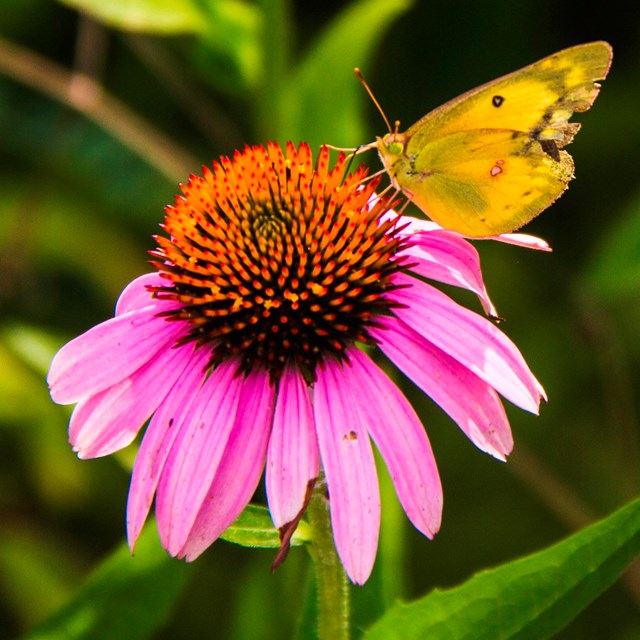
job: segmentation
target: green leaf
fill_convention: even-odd
[[[199,72],[207,83],[221,90],[234,94],[241,93],[256,85],[263,72],[263,60],[260,45],[262,29],[270,27],[264,25],[262,12],[255,5],[239,0],[212,0],[207,3],[206,28],[193,49],[193,63],[197,65]]]
[[[175,191],[175,184],[148,164],[148,158],[142,158],[133,150],[124,146],[107,131],[82,115],[70,113],[67,108],[38,93],[17,84],[0,81],[0,129],[3,133],[2,143],[8,167],[16,167],[13,175],[6,169],[0,179],[0,187],[5,195],[8,189],[16,195],[8,203],[5,197],[0,205],[0,217],[4,216],[5,209],[16,215],[13,209],[24,206],[27,198],[30,210],[39,204],[41,192],[48,197],[50,188],[57,189],[65,207],[95,211],[95,215],[103,219],[103,226],[111,226],[117,221],[130,225],[134,219],[141,222],[147,227],[159,220],[158,213]],[[35,184],[27,178],[23,167],[33,168]],[[47,215],[52,204],[43,202],[43,215]],[[1,243],[7,231],[3,220],[0,238]],[[58,131],[49,144],[41,144],[51,136],[51,131]],[[190,169],[186,166],[184,173],[176,174],[181,177]],[[16,181],[15,176],[21,174],[24,178]],[[57,239],[51,238],[48,243],[54,244]],[[75,197],[68,197],[71,189]],[[124,235],[121,230],[118,235],[123,239]]]
[[[233,524],[220,537],[225,540],[242,546],[256,548],[280,548],[280,540],[278,532],[274,527],[268,511],[265,507],[249,504]],[[311,539],[311,533],[309,525],[305,521],[301,521],[291,539],[291,546],[300,546]]]
[[[585,275],[586,283],[590,289],[607,299],[621,299],[625,301],[637,300],[640,292],[640,192],[616,219],[616,224],[603,226],[605,230],[603,239],[597,246],[597,253],[594,257]]]
[[[256,93],[254,121],[262,128],[267,138],[273,136],[275,132],[281,131],[281,110],[277,107],[280,103],[283,89],[287,80],[291,63],[293,34],[295,30],[291,7],[291,0],[257,0],[262,10],[264,23],[269,25],[268,29],[261,29],[261,46],[263,62],[263,73]]]
[[[366,66],[380,41],[382,35],[411,4],[411,0],[361,0],[347,6],[314,43],[297,69],[289,79],[282,93],[280,106],[283,114],[282,129],[274,132],[270,122],[261,123],[269,138],[275,134],[278,139],[307,140],[314,148],[323,143],[330,143],[340,146],[356,145],[365,142],[366,132],[362,124],[361,111],[366,95],[353,73],[354,66]]]
[[[445,591],[437,590],[425,597],[410,604],[396,604],[362,636],[368,640],[401,638],[405,640],[417,639],[478,640],[486,639],[537,640],[551,637],[565,626],[585,607],[612,584],[640,551],[640,498],[609,517],[541,552],[477,575],[460,587]]]
[[[158,542],[155,527],[148,526],[138,540],[134,557],[125,544],[110,556],[86,582],[73,599],[46,621],[26,636],[26,640],[120,640],[125,637],[129,640],[135,640],[148,637],[152,631],[160,627],[169,616],[172,605],[185,583],[188,573],[188,565],[170,558]]]
[[[0,531],[0,587],[4,606],[11,609],[19,618],[22,626],[28,628],[54,612],[70,597],[82,576],[82,559],[74,548],[66,543],[65,537],[53,535],[46,527],[30,528],[15,519],[6,519]]]
[[[142,247],[138,245],[102,216],[96,206],[92,209],[90,201],[86,200],[79,194],[71,201],[66,193],[54,190],[55,185],[42,183],[30,191],[23,185],[13,186],[11,182],[0,179],[0,187],[7,196],[0,206],[0,214],[3,220],[3,227],[0,233],[0,249],[8,250],[13,237],[18,237],[16,230],[24,228],[23,211],[30,210],[29,240],[31,248],[31,260],[50,269],[60,266],[73,270],[96,286],[97,290],[105,293],[111,303],[120,293],[124,284],[147,269],[143,259]],[[95,248],[99,241],[99,251]]]
[[[84,12],[113,27],[127,31],[162,34],[192,33],[202,31],[206,25],[205,21],[194,0],[60,0],[63,4]]]

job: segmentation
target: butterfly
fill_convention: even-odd
[[[598,94],[600,85],[596,82],[606,78],[611,62],[613,49],[607,42],[597,41],[565,49],[470,91],[433,110],[401,134],[398,121],[394,129],[363,149],[376,148],[393,185],[435,222],[446,228],[471,237],[485,237],[511,232],[525,224],[553,203],[566,189],[574,171],[573,159],[563,148],[573,140],[581,124],[568,121],[575,112],[588,111]],[[367,90],[376,103],[371,91],[361,78]]]

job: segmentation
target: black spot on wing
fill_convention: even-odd
[[[501,106],[504,102],[505,100],[504,96],[498,95],[494,95],[492,98],[492,105],[497,108]]]
[[[540,140],[540,136],[544,128],[543,127],[539,125],[531,129],[530,134],[529,133],[530,138],[536,140]]]

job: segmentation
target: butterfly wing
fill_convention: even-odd
[[[457,132],[478,128],[496,128],[527,132],[534,138],[554,140],[559,148],[569,143],[578,127],[567,122],[573,113],[585,111],[590,108],[599,92],[597,81],[605,79],[611,63],[612,51],[608,43],[599,41],[575,46],[556,53],[541,60],[470,91],[448,102],[429,113],[405,132],[407,140],[406,151],[410,153],[435,139]]]
[[[525,133],[499,129],[475,129],[450,134],[439,138],[428,145],[416,156],[413,162],[398,162],[396,168],[396,179],[410,199],[432,219],[444,227],[456,230],[468,236],[490,236],[509,232],[525,223],[547,207],[564,191],[573,174],[573,162],[570,155],[564,151],[559,151],[556,159],[549,156],[538,141],[532,139]]]
[[[573,175],[573,160],[562,148],[571,141],[580,124],[568,122],[573,113],[588,110],[599,92],[597,81],[606,77],[611,61],[611,48],[606,42],[593,42],[566,49],[466,93],[431,112],[403,133],[392,133],[378,140],[379,153],[393,183],[430,217],[443,226],[471,236],[486,236],[513,231],[527,222],[551,204],[566,188]]]

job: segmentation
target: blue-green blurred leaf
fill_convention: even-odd
[[[496,639],[541,640],[550,637],[564,627],[584,608],[615,581],[626,567],[640,552],[640,498],[610,516],[544,551],[477,575],[460,587],[445,591],[436,591],[413,603],[396,605],[363,635],[368,640],[401,638],[405,640],[428,638],[432,640],[492,640]]]
[[[205,29],[205,20],[195,0],[59,0],[64,4],[87,13],[109,25],[119,29],[139,32],[163,34],[192,33]]]
[[[34,175],[25,175],[23,170],[21,180],[17,181],[12,173],[8,180],[3,179],[3,192],[8,187],[18,191],[22,187],[36,198],[56,180],[67,203],[79,203],[85,196],[93,205],[90,210],[108,209],[108,215],[101,214],[107,224],[112,224],[116,218],[129,224],[134,220],[149,222],[159,221],[162,208],[175,192],[175,186],[133,152],[125,147],[100,127],[83,116],[72,112],[42,95],[0,78],[0,128],[5,152],[13,161],[5,167],[9,178],[8,167],[33,166]],[[182,178],[184,174],[180,173],[175,178]]]
[[[188,566],[169,557],[159,544],[154,526],[147,526],[137,543],[135,556],[131,556],[128,547],[124,545],[108,558],[86,582],[73,599],[49,619],[28,634],[27,640],[119,640],[125,637],[129,640],[145,639],[155,629],[159,628],[169,616],[172,605],[186,581],[188,574]]]
[[[392,27],[394,20],[410,7],[411,0],[361,0],[347,6],[329,25],[312,45],[284,88],[280,105],[284,116],[281,130],[276,132],[278,139],[307,140],[314,148],[323,143],[329,143],[339,146],[351,146],[367,142],[360,109],[367,96],[352,72],[355,66],[366,67],[376,50],[385,31]],[[263,123],[263,129],[267,129],[270,123]]]
[[[233,524],[222,534],[221,539],[246,547],[271,548],[280,548],[280,541],[278,532],[274,527],[268,511],[265,507],[249,504]],[[307,542],[311,539],[311,533],[309,525],[305,521],[301,521],[291,539],[291,546],[298,546]]]

